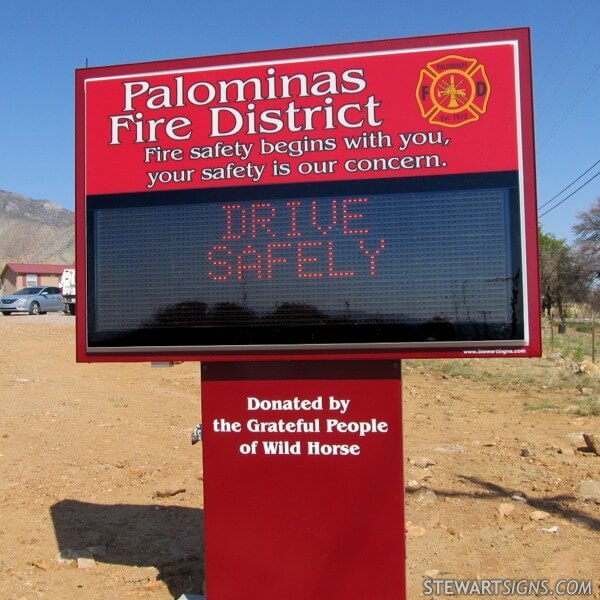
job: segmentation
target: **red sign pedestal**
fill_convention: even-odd
[[[400,361],[271,362],[202,364],[202,409],[204,452],[205,511],[207,597],[211,600],[321,600],[405,600],[404,493]]]

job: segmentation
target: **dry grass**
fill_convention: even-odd
[[[600,372],[582,372],[579,367],[583,362],[590,363],[592,356],[591,333],[578,331],[569,328],[566,334],[558,335],[555,330],[551,336],[549,324],[545,322],[543,330],[543,357],[538,359],[481,359],[425,360],[405,361],[405,368],[408,372],[413,371],[450,378],[460,378],[482,384],[493,390],[508,390],[525,393],[532,390],[548,398],[538,401],[524,401],[522,409],[526,412],[549,411],[586,416],[600,416]],[[582,390],[585,390],[586,396],[581,398]],[[596,362],[600,364],[600,351],[598,358]]]

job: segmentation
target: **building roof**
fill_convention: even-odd
[[[59,275],[66,269],[75,267],[73,265],[65,264],[51,264],[29,263],[7,263],[0,274],[0,278],[4,275],[5,271],[10,270],[18,274]]]

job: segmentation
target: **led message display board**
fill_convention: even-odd
[[[528,30],[510,30],[171,61],[80,70],[77,76],[77,268],[85,272],[83,302],[78,303],[78,360],[152,360],[338,356],[531,356],[540,353],[536,217]]]

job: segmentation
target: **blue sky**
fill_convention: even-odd
[[[527,26],[532,30],[538,189],[538,203],[544,204],[600,159],[600,2],[596,0],[506,0],[502,2],[459,0],[452,2],[388,0],[355,1],[304,0],[295,3],[260,0],[241,2],[107,0],[96,2],[61,0],[24,2],[5,0],[2,4],[2,26],[0,38],[0,189],[39,199],[48,199],[72,210],[74,205],[74,71],[88,63],[93,66],[322,44]],[[544,231],[571,241],[577,212],[588,209],[600,194],[600,175],[541,220]],[[599,164],[540,212],[546,211],[600,170]]]

